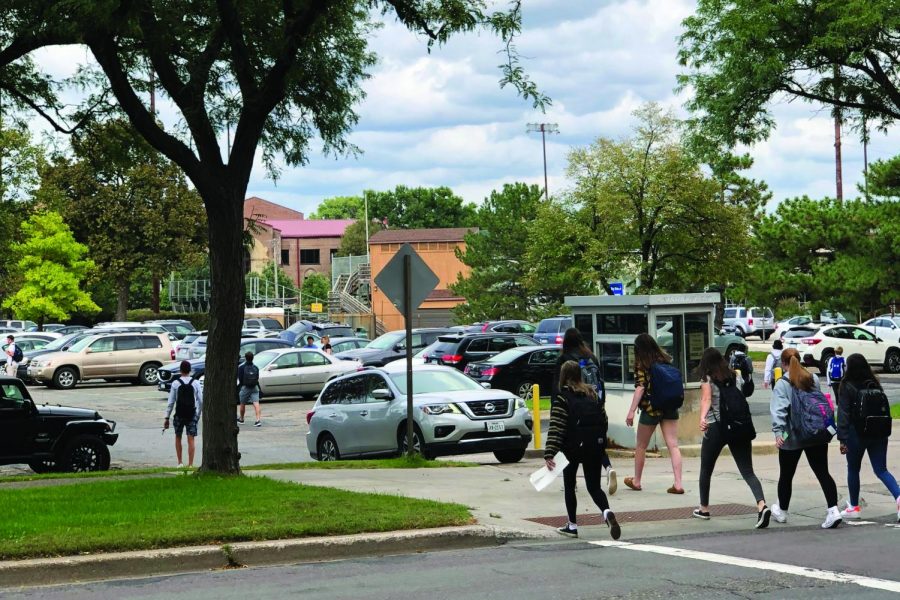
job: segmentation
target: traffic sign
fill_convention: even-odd
[[[419,307],[439,283],[439,278],[435,274],[409,244],[405,243],[395,255],[380,272],[375,279],[375,283],[399,311],[403,315],[407,314],[405,303],[404,282],[404,256],[410,256],[410,295],[411,303],[410,312]]]
[[[621,282],[610,282],[609,286],[613,296],[614,295],[619,296],[624,295],[624,284]]]
[[[323,303],[319,303],[315,302],[310,304],[310,312],[317,313],[322,313],[323,311]]]

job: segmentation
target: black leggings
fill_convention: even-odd
[[[585,487],[598,507],[603,511],[610,508],[608,500],[602,489],[601,476],[603,466],[601,456],[593,457],[582,462],[578,457],[566,456],[570,461],[563,472],[565,502],[568,515],[569,522],[576,523],[577,501],[575,489],[576,485],[576,477],[579,464],[583,466],[585,482]]]
[[[778,489],[779,505],[782,510],[788,510],[792,494],[792,482],[801,454],[805,453],[810,467],[818,480],[826,499],[827,507],[835,507],[838,502],[838,495],[836,485],[828,470],[828,443],[796,450],[780,450],[779,455],[780,475],[779,473]]]
[[[700,489],[700,503],[703,507],[709,505],[710,480],[717,460],[726,444],[721,434],[721,426],[719,422],[709,423],[702,441],[699,485]],[[745,442],[729,443],[727,445],[742,476],[754,495],[756,502],[764,501],[764,497],[762,487],[753,469],[751,440]]]

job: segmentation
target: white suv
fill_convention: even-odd
[[[820,365],[820,369],[824,373],[827,365],[828,359],[835,355],[835,347],[842,346],[844,357],[856,353],[863,355],[872,366],[882,366],[887,373],[900,373],[900,344],[896,341],[882,338],[861,327],[849,325],[832,325],[823,327],[809,337],[801,339],[797,349],[802,357],[809,353]]]
[[[747,308],[740,306],[725,307],[723,321],[724,325],[734,326],[739,335],[743,337],[752,336],[757,336],[766,341],[775,330],[774,316],[770,308],[764,307],[753,307]]]

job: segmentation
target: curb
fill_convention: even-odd
[[[466,526],[314,538],[264,541],[125,552],[0,562],[0,588],[53,585],[115,579],[177,574],[227,568],[253,567],[282,564],[327,561],[369,556],[390,555],[496,546],[512,540],[532,538],[526,531],[480,525]]]
[[[774,443],[766,441],[764,442],[754,442],[752,445],[752,455],[773,455],[777,454],[778,450]],[[683,458],[696,458],[700,456],[701,444],[678,445]],[[617,449],[607,449],[608,456],[612,458],[634,458],[634,449]],[[646,458],[669,458],[668,449],[664,447],[654,451],[647,450]],[[525,458],[543,458],[543,449],[527,448]],[[721,455],[726,456],[731,456],[730,450],[727,446],[722,449]]]

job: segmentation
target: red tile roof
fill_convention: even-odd
[[[471,228],[446,228],[424,229],[390,229],[379,231],[370,237],[370,243],[375,244],[410,243],[421,242],[456,242],[463,241],[466,234],[470,232],[478,232],[478,227]]]
[[[272,220],[266,219],[265,222],[272,228],[281,231],[281,238],[311,238],[342,237],[347,227],[356,221],[350,219],[336,220]]]

